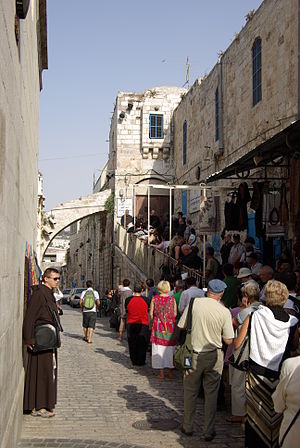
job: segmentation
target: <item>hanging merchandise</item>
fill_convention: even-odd
[[[265,233],[266,237],[275,237],[284,236],[285,232],[285,228],[280,222],[279,207],[280,209],[280,201],[281,197],[280,192],[273,187],[273,188],[264,192],[263,199],[263,217],[262,221],[265,229]]]
[[[280,220],[279,214],[279,210],[276,206],[275,199],[275,194],[276,196],[278,192],[276,191],[274,185],[272,190],[271,193],[273,197],[273,207],[270,212],[269,215],[268,219],[268,223],[274,226],[278,224]]]
[[[231,196],[231,200],[225,202],[224,212],[225,218],[225,229],[228,231],[238,231],[239,229],[239,207],[236,203],[237,192],[235,191],[231,193],[229,193],[229,196]]]
[[[246,182],[242,182],[239,186],[238,191],[236,204],[238,205],[239,209],[239,229],[240,231],[247,230],[248,226],[248,214],[247,205],[249,201],[250,203],[251,198],[248,186]]]
[[[280,217],[280,221],[282,225],[287,226],[288,224],[289,218],[289,214],[288,207],[286,187],[285,184],[282,184],[281,189],[280,209],[279,211]]]
[[[24,306],[26,307],[31,297],[32,287],[39,284],[39,282],[42,272],[38,264],[36,255],[33,251],[32,246],[26,242],[25,254],[24,273]]]
[[[261,198],[262,200],[260,184],[259,182],[254,182],[253,185],[253,191],[252,198],[250,204],[250,208],[254,210],[255,211],[257,211],[261,205]]]
[[[253,187],[253,193],[252,200],[249,207],[255,210],[255,231],[257,237],[263,237],[265,234],[265,227],[263,221],[263,204],[264,192],[267,192],[270,184],[266,181],[262,182],[254,182]]]
[[[293,225],[296,235],[300,235],[300,202],[299,197],[300,199],[300,157],[295,157],[291,160],[290,175],[290,221]]]

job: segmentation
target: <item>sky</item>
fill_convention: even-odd
[[[186,81],[186,62],[189,57],[189,82],[191,86],[197,78],[209,73],[217,61],[219,52],[226,50],[246,22],[245,17],[248,12],[259,7],[261,0],[153,0],[109,0],[47,0],[48,44],[48,70],[43,72],[43,88],[41,95],[39,153],[39,168],[43,175],[44,185],[45,207],[47,211],[59,204],[92,193],[93,179],[98,177],[108,158],[108,144],[110,121],[118,91],[140,92],[156,86],[183,86]]]

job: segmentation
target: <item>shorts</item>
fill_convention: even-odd
[[[83,327],[86,328],[90,328],[95,329],[96,323],[96,319],[97,313],[93,311],[91,312],[83,312]]]

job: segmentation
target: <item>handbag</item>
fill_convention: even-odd
[[[50,324],[43,324],[35,327],[34,335],[35,339],[35,344],[33,348],[33,352],[35,353],[59,348],[61,345],[61,341],[59,331],[54,325]]]
[[[228,359],[229,364],[233,366],[235,368],[241,371],[247,371],[249,367],[250,344],[250,335],[251,321],[251,317],[252,315],[250,314],[249,322],[248,327],[247,333],[243,342],[239,348],[235,350],[232,354]]]
[[[193,348],[191,342],[192,315],[193,301],[194,303],[195,298],[192,298],[189,305],[187,316],[187,320],[185,337],[182,338],[182,343],[175,348],[173,358],[174,367],[179,370],[186,370],[191,368]]]
[[[61,345],[60,331],[63,331],[62,327],[58,318],[54,310],[51,309],[45,298],[46,305],[49,311],[53,321],[53,323],[43,324],[35,326],[34,333],[35,343],[33,348],[33,352],[36,353],[56,349],[60,347]]]

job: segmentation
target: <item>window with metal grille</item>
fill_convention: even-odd
[[[215,94],[215,140],[218,141],[219,139],[219,90],[217,87]]]
[[[183,165],[185,165],[187,160],[187,124],[186,119],[183,124]]]
[[[161,114],[150,114],[150,126],[149,137],[152,139],[162,139],[163,137],[163,115]]]
[[[254,107],[262,98],[262,57],[261,38],[257,37],[254,42],[252,49],[252,85],[253,103]]]

